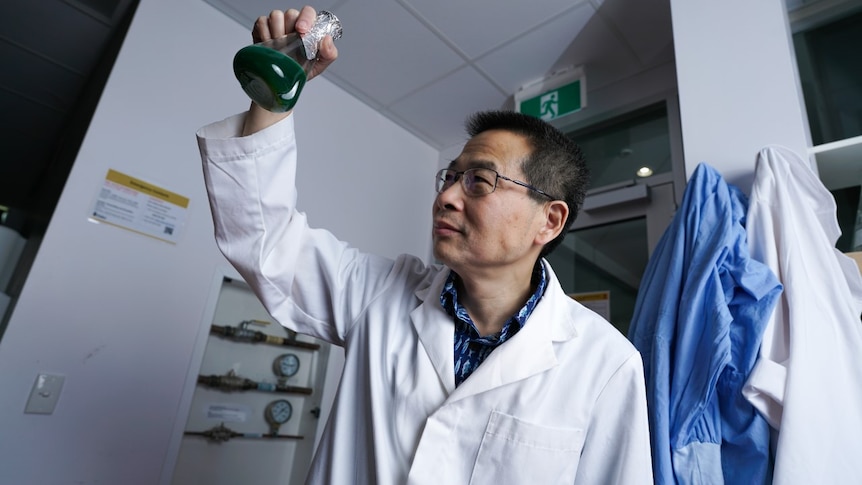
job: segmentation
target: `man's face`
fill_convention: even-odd
[[[519,263],[532,265],[540,249],[534,245],[535,237],[545,220],[541,204],[530,197],[526,188],[499,178],[495,192],[482,196],[472,196],[465,194],[460,180],[437,195],[433,208],[433,244],[435,257],[463,276],[469,275],[471,271],[482,271]],[[449,165],[452,170],[461,171],[476,167],[490,168],[507,177],[522,181],[526,178],[519,165],[531,154],[531,148],[523,136],[502,130],[492,130],[478,134],[467,143],[458,158]]]

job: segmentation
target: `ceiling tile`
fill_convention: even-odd
[[[466,138],[464,127],[465,116],[479,110],[500,109],[506,101],[506,97],[501,93],[473,68],[465,67],[389,107],[395,114],[406,120],[421,120],[421,126],[413,126],[413,131],[420,131],[426,135],[422,139],[430,139],[438,149],[465,142]]]
[[[466,2],[444,1],[400,0],[418,13],[436,28],[470,58],[474,58],[505,42],[526,32],[541,28],[542,24],[577,4],[587,2],[567,0],[533,0],[528,4],[516,1],[493,2],[489,1],[470,1]]]
[[[338,41],[339,60],[329,69],[366,95],[386,105],[438,79],[462,65],[465,61],[400,5],[391,0],[367,0],[360,2],[349,2],[340,7],[338,12],[333,12],[343,21],[344,37]]]
[[[335,72],[335,68],[328,68],[322,75],[322,77],[328,80],[348,93],[364,104],[375,110],[381,111],[386,108],[376,99],[371,97],[359,89],[350,82],[339,75]]]
[[[654,62],[658,56],[665,52],[668,45],[672,45],[673,39],[669,0],[632,1],[628,0],[604,0],[597,13],[616,29],[624,38],[631,49],[635,52],[642,64],[646,65]]]
[[[614,30],[600,17],[592,15],[574,39],[566,31],[575,19],[565,15],[541,31],[529,35],[518,41],[508,44],[478,60],[476,64],[497,83],[513,93],[524,85],[540,79],[561,68],[569,66],[584,66],[588,89],[592,90],[635,74],[643,69],[634,54]],[[548,50],[545,44],[560,45],[558,49]],[[579,12],[573,11],[570,15],[577,16]]]
[[[582,4],[543,26],[540,30],[536,30],[524,35],[479,59],[476,64],[496,82],[511,94],[525,84],[535,81],[560,68],[584,62],[584,59],[573,58],[568,51],[594,13],[593,8],[588,4]]]

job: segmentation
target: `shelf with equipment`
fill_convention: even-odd
[[[320,421],[321,398],[329,355],[329,344],[307,336],[299,335],[276,322],[268,313],[244,281],[225,277],[219,286],[212,320],[202,337],[206,343],[194,383],[194,389],[173,474],[174,484],[292,483],[303,478],[309,466]]]

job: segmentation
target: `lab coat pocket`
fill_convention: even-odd
[[[470,481],[470,485],[549,484],[570,484],[574,483],[583,442],[583,430],[575,428],[557,428],[533,424],[500,412],[493,411],[483,437]]]

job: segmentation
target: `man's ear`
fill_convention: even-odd
[[[559,200],[555,200],[545,204],[544,210],[545,222],[537,235],[536,242],[543,246],[557,237],[562,231],[565,223],[568,217],[569,211],[567,204]]]

